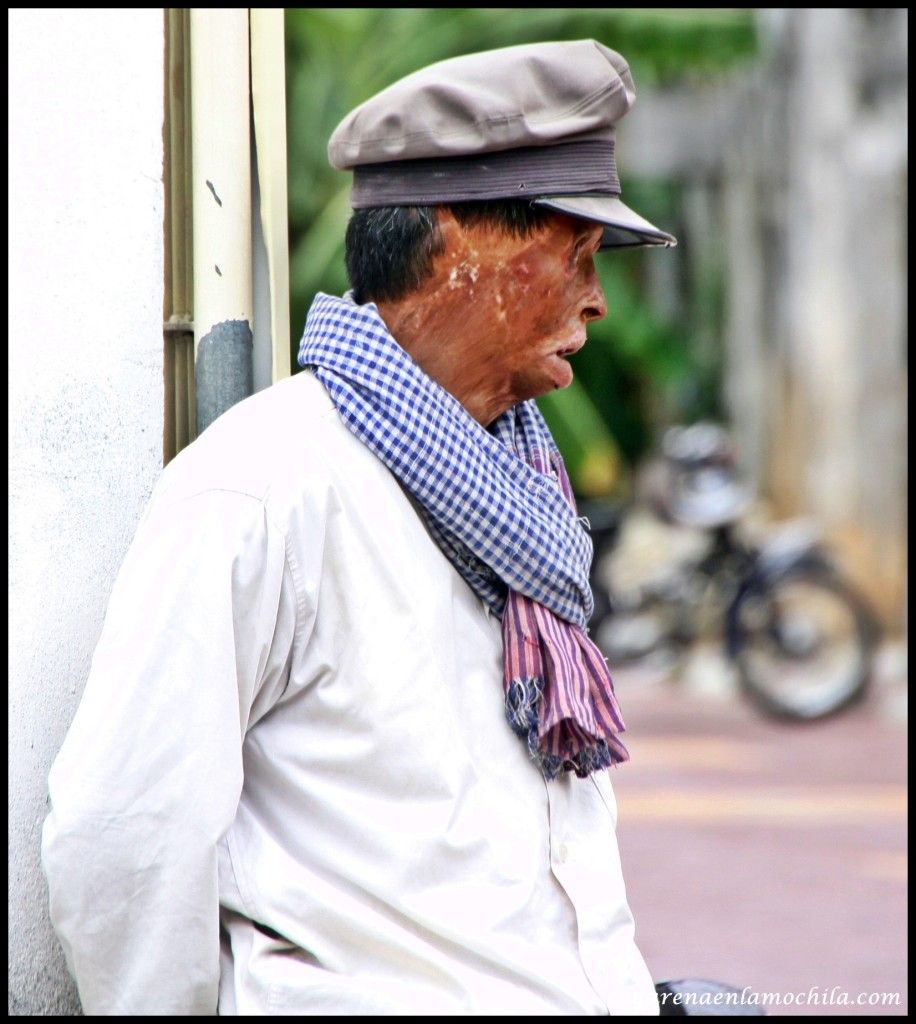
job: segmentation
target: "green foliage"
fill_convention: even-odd
[[[294,367],[299,335],[315,292],[342,293],[347,287],[342,244],[349,212],[350,176],[333,171],[327,162],[326,143],[337,124],[354,107],[395,80],[435,61],[480,50],[538,41],[595,38],[626,55],[639,90],[680,80],[706,79],[754,55],[756,47],[752,13],[749,9],[437,9],[286,9],[291,305]],[[597,262],[608,299],[608,318],[589,327],[589,343],[574,359],[577,382],[571,389],[538,400],[567,457],[573,482],[581,492],[595,493],[621,484],[623,463],[635,461],[650,443],[654,418],[661,407],[687,416],[714,403],[718,368],[696,356],[688,323],[672,324],[663,319],[646,295],[651,260],[684,258],[683,238],[679,250],[628,250],[599,257]],[[678,235],[678,192],[674,183],[626,181],[623,198],[645,217]]]

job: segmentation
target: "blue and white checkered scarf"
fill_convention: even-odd
[[[515,729],[528,738],[530,751],[549,778],[566,769],[582,774],[628,758],[616,734],[623,729],[606,665],[584,630],[594,605],[588,580],[593,545],[576,514],[574,501],[556,445],[534,400],[515,405],[485,430],[450,393],[429,377],[390,334],[374,303],[356,305],[350,291],[342,298],[318,293],[309,312],[298,358],[299,365],[312,368],[333,400],[345,425],[386,465],[415,500],[432,537],[474,591],[503,620],[507,667],[507,712]],[[557,713],[546,717],[545,696],[549,691],[557,696]],[[531,664],[533,647],[539,643],[544,655]],[[551,674],[557,685],[550,691]]]

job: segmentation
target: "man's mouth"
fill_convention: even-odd
[[[586,339],[581,339],[581,340],[566,346],[556,351],[555,354],[564,358],[577,352],[586,344]]]

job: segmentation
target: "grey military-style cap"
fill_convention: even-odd
[[[635,102],[635,86],[626,60],[594,39],[521,45],[462,56],[432,64],[399,80],[354,109],[336,128],[328,144],[329,163],[338,170],[354,170],[351,202],[354,209],[383,206],[423,205],[528,197],[537,205],[606,225],[601,248],[676,244],[675,238],[646,221],[623,203],[615,160],[616,125]]]

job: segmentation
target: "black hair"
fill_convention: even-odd
[[[444,250],[444,241],[438,226],[436,206],[416,206],[412,207],[378,207],[354,210],[347,227],[345,241],[345,261],[348,278],[357,303],[399,300],[417,288],[432,272],[433,259]],[[487,200],[455,204],[448,207],[462,226],[483,225],[495,227],[517,237],[527,237],[547,223],[552,212],[523,200]]]

